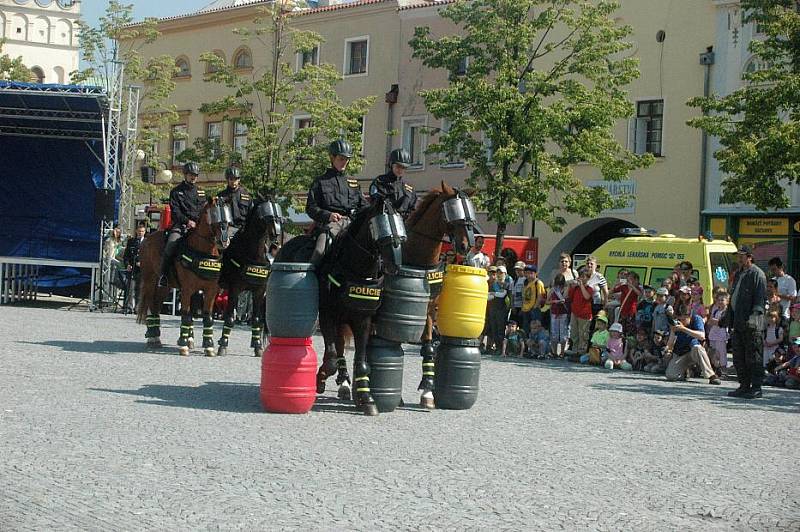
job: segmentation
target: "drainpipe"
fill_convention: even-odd
[[[700,210],[699,217],[698,234],[703,234],[703,217],[702,213],[705,207],[707,178],[708,158],[708,135],[703,129],[702,134],[701,147],[700,195]],[[704,53],[700,54],[699,63],[705,67],[703,96],[707,98],[710,96],[711,74],[711,68],[715,61],[715,55],[713,51],[713,46],[709,46]],[[705,111],[702,115],[707,116]]]
[[[385,93],[385,101],[387,104],[387,120],[386,131],[389,131],[393,129],[393,115],[394,105],[398,102],[399,88],[399,84],[392,84],[390,90]],[[384,161],[386,162],[392,149],[392,136],[388,135],[386,137],[385,157]]]

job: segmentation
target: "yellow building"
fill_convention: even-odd
[[[655,164],[620,183],[604,183],[590,167],[577,167],[578,175],[592,186],[607,186],[612,194],[633,193],[636,198],[625,209],[605,212],[591,221],[572,217],[562,233],[554,233],[539,222],[533,232],[539,239],[541,271],[553,269],[558,252],[588,253],[624,227],[641,226],[686,236],[697,235],[700,225],[701,133],[685,124],[696,112],[685,105],[688,99],[703,93],[705,69],[698,58],[715,40],[714,0],[623,0],[617,21],[634,27],[632,53],[640,59],[641,78],[629,86],[631,99],[636,103],[637,116],[617,128],[618,138],[632,150],[656,154]],[[383,171],[388,150],[402,146],[411,152],[415,162],[406,175],[421,193],[443,180],[460,187],[470,171],[460,160],[438,165],[424,151],[429,141],[423,128],[447,128],[428,113],[418,93],[421,89],[439,86],[447,82],[444,72],[424,68],[413,56],[408,42],[417,26],[430,26],[438,36],[455,30],[437,15],[440,8],[451,0],[429,2],[418,0],[366,0],[349,3],[323,6],[298,12],[293,23],[298,29],[312,29],[326,38],[315,59],[335,65],[345,75],[337,90],[345,101],[368,95],[379,97],[364,121],[366,164],[359,178],[367,180]],[[188,132],[189,142],[199,136],[217,138],[236,147],[245,141],[231,123],[223,123],[218,117],[202,115],[198,110],[202,103],[223,96],[222,88],[203,82],[203,64],[198,61],[201,53],[215,49],[228,61],[256,74],[265,66],[267,50],[245,48],[233,29],[250,25],[261,3],[222,2],[211,11],[165,19],[158,25],[164,36],[144,51],[152,56],[166,53],[175,56],[182,71],[173,100],[182,111],[177,130]],[[533,222],[525,217],[520,223],[508,228],[508,234],[531,235]],[[162,159],[184,149],[186,141],[177,140],[162,147]],[[490,233],[496,226],[483,218],[483,229]],[[294,127],[302,127],[303,116],[297,116]],[[395,130],[397,135],[387,138],[386,131]]]

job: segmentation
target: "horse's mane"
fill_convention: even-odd
[[[415,225],[433,202],[444,192],[439,186],[430,190],[424,197],[408,217],[405,223],[406,226],[411,226]]]

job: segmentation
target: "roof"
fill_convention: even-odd
[[[398,11],[403,11],[407,10],[423,8],[432,7],[436,7],[450,4],[455,3],[456,0],[432,0],[428,1],[424,0],[418,0],[418,1],[404,5],[401,5],[398,9]]]

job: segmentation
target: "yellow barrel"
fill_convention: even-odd
[[[486,270],[469,266],[455,265],[448,265],[446,271],[439,301],[437,322],[439,332],[442,336],[471,339],[479,337],[484,327],[488,290]]]

